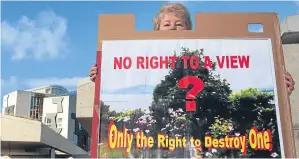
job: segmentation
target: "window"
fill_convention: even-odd
[[[61,90],[59,89],[57,89],[56,93],[58,94],[56,95],[61,95]]]
[[[62,128],[62,118],[57,118],[57,128]]]
[[[82,126],[79,122],[79,130],[83,130],[82,127]]]
[[[31,98],[30,113],[30,118],[38,120],[42,119],[40,117],[42,113],[42,107],[43,101],[43,97],[39,96],[32,96]]]
[[[56,95],[57,89],[56,88],[52,88],[52,94],[55,95]]]
[[[46,93],[50,93],[50,89],[48,89],[50,88],[46,89]]]
[[[50,126],[51,124],[51,119],[49,118],[45,118],[45,125]]]
[[[58,120],[58,122],[62,122],[62,118],[58,118],[57,122]]]
[[[87,141],[86,136],[82,136],[82,146],[87,146]]]
[[[78,144],[78,135],[74,134],[73,137],[73,142],[76,144]]]
[[[36,106],[38,107],[40,104],[40,99],[38,97],[36,101]]]
[[[34,106],[34,102],[35,104],[34,99],[35,99],[34,96],[31,96],[31,103],[30,107],[33,108]]]

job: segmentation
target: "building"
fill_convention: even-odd
[[[9,93],[3,97],[2,118],[2,127],[1,132],[2,136],[1,140],[2,150],[1,155],[9,156],[13,156],[15,155],[19,157],[30,156],[35,156],[39,153],[41,156],[49,156],[50,149],[53,151],[52,156],[79,156],[84,157],[88,156],[90,139],[89,135],[84,128],[76,118],[76,92],[70,92],[62,86],[55,85],[51,85],[23,91],[19,90]],[[11,135],[13,128],[15,134]],[[25,153],[30,149],[31,153]],[[9,127],[12,125],[16,125],[13,127]],[[33,149],[30,147],[36,147]]]
[[[84,150],[89,151],[89,147],[88,146],[90,142],[90,140],[88,136],[88,134],[83,128],[81,124],[77,121],[75,113],[76,113],[76,96],[72,95],[67,96],[51,97],[44,98],[44,102],[42,122],[49,126],[51,128],[58,133],[70,141],[75,143],[81,146]]]
[[[19,90],[12,92],[8,94],[3,97],[3,103],[2,112],[6,112],[5,113],[17,115],[34,119],[38,119],[41,120],[41,114],[43,110],[43,99],[46,97],[58,96],[63,95],[68,95],[69,93],[67,89],[61,86],[56,85],[52,85],[50,86],[46,86],[32,89],[23,91]],[[16,107],[16,103],[18,103],[19,107]],[[30,108],[27,107],[30,105]]]
[[[87,152],[72,142],[66,139],[61,135],[55,132],[54,130],[37,120],[28,119],[9,115],[1,114],[1,156],[8,158],[38,158],[71,157],[77,157],[88,158],[88,152]]]
[[[298,70],[299,66],[299,14],[291,16],[288,17],[282,22],[281,27],[281,35],[283,47],[284,57],[286,70],[291,74],[293,78],[296,82],[295,87],[295,89],[291,95],[290,98],[291,109],[293,125],[295,141],[296,151],[298,157],[299,155],[299,115],[298,117],[299,111],[299,82],[298,84],[299,78],[299,74]]]
[[[17,90],[6,95],[4,95],[3,99],[3,103],[2,112],[12,115],[25,117],[33,119],[41,120],[41,117],[43,109],[43,98],[51,96],[47,94],[46,94],[24,91]]]
[[[76,117],[86,130],[91,134],[92,124],[93,111],[94,101],[94,94],[95,86],[94,82],[91,82],[89,78],[90,77],[86,78],[85,78],[79,81],[77,87],[77,92]]]

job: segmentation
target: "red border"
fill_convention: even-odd
[[[98,158],[98,153],[99,135],[99,116],[100,100],[100,96],[101,78],[101,65],[102,55],[102,51],[97,51],[96,59],[97,69],[98,67],[97,74],[95,80],[95,88],[94,95],[95,93],[94,100],[94,104],[92,122],[92,130],[91,137],[90,154],[90,158]]]

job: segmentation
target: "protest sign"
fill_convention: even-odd
[[[97,62],[99,74],[96,79],[94,115],[93,119],[91,157],[110,158],[121,158],[125,157],[136,158],[162,158],[243,157],[295,157],[295,153],[289,102],[283,77],[284,65],[281,47],[278,19],[275,14],[247,13],[201,13],[195,15],[196,29],[192,31],[156,31],[140,32],[134,31],[134,15],[102,15],[99,19],[99,32]],[[251,23],[258,23],[263,25],[263,33],[248,32],[247,26]],[[103,102],[99,108],[99,101]]]

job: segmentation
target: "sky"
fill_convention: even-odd
[[[75,90],[78,80],[87,77],[90,68],[95,63],[98,20],[98,15],[103,14],[135,14],[136,22],[136,30],[153,30],[152,18],[163,3],[174,3],[172,2],[96,2],[11,2],[6,1],[1,3],[1,104],[3,95],[15,90],[22,90],[52,84],[56,84],[64,86],[70,90]],[[194,1],[190,2],[180,2],[186,5],[192,16],[197,12],[273,12],[278,13],[281,22],[287,17],[299,13],[299,3],[292,1],[258,2],[260,1],[244,2],[213,2]]]

